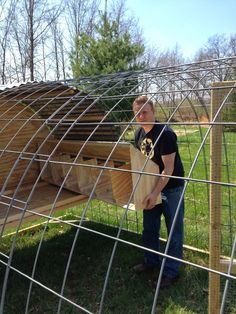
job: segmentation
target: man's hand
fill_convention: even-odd
[[[169,181],[169,177],[163,176],[164,177],[161,176],[156,186],[152,192],[146,196],[143,202],[145,209],[151,209],[156,205],[157,197],[161,192],[168,182]],[[164,166],[164,168],[162,172],[163,175],[172,175],[174,167],[174,162],[176,153],[174,153],[167,155],[163,155],[162,158]]]
[[[151,208],[155,207],[157,199],[157,195],[156,194],[152,192],[153,193],[148,194],[143,201],[144,207],[145,205],[145,209],[153,209]]]

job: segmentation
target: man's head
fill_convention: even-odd
[[[146,132],[150,130],[152,128],[155,121],[155,112],[153,102],[146,96],[140,96],[136,98],[133,103],[133,111],[137,122],[140,123]],[[143,124],[143,122],[148,123],[146,122],[151,122],[151,124]]]

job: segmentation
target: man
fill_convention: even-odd
[[[145,96],[139,96],[133,103],[133,110],[136,120],[140,124],[140,128],[135,132],[135,146],[146,156],[147,156],[159,166],[160,174],[165,175],[160,177],[157,184],[153,190],[147,195],[143,201],[145,208],[143,211],[143,231],[142,238],[144,246],[153,250],[159,251],[159,236],[161,221],[161,215],[164,215],[166,227],[169,234],[184,186],[184,180],[180,178],[173,178],[168,176],[184,177],[184,171],[181,159],[178,150],[177,137],[171,128],[166,125],[158,123],[155,118],[155,112],[153,102]],[[168,255],[182,259],[184,230],[183,222],[184,214],[184,201],[181,201],[176,222],[169,246]],[[168,258],[166,260],[160,287],[165,288],[169,286],[179,278],[179,262]],[[140,273],[152,270],[161,266],[158,254],[153,253],[149,251],[145,251],[145,258],[144,262],[133,267],[133,269],[136,273]],[[161,193],[162,204],[156,205],[156,198]]]

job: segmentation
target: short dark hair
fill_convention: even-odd
[[[136,104],[141,105],[148,104],[150,105],[152,110],[154,111],[154,105],[152,100],[150,99],[145,95],[141,95],[139,96],[134,100],[133,105]]]

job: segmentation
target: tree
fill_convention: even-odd
[[[230,96],[226,105],[223,110],[223,121],[228,122],[236,121],[236,92],[233,92]],[[226,131],[235,132],[236,132],[236,125],[232,124],[228,124],[230,125],[225,125],[225,127],[224,127]],[[236,69],[234,69],[232,76],[232,80],[236,80]]]
[[[24,81],[28,79],[35,80],[37,70],[42,68],[42,43],[45,43],[50,26],[60,13],[60,6],[54,7],[49,5],[46,0],[22,0],[17,2],[17,5],[15,9],[14,22],[12,25],[12,49],[14,46],[13,54],[19,56],[14,58],[14,60],[20,59],[20,71],[22,74],[22,78]],[[19,64],[15,64],[15,68],[19,68]],[[39,76],[43,76],[41,73]]]
[[[106,74],[116,72],[132,70],[143,68],[144,63],[139,61],[139,59],[142,55],[144,51],[144,45],[138,43],[132,42],[132,38],[127,30],[123,33],[120,32],[119,24],[117,20],[110,20],[106,13],[101,16],[100,22],[96,27],[96,35],[91,36],[83,32],[76,39],[75,48],[71,55],[71,64],[74,77],[78,77],[83,75]]]
[[[99,10],[99,0],[65,0],[66,16],[66,20],[68,28],[69,36],[70,44],[73,45],[75,38],[84,32],[89,35],[92,35],[95,27]]]
[[[234,35],[233,33],[230,37],[229,42],[229,50],[230,48],[229,55],[232,56],[236,56],[236,32]]]
[[[216,59],[235,56],[236,50],[236,34],[233,34],[229,37],[224,34],[216,34],[208,38],[207,42],[204,46],[204,47],[199,49],[195,56],[195,61],[200,61]],[[216,68],[212,73],[213,77],[217,77],[220,81],[229,80],[231,79],[232,71],[228,68],[227,70],[220,68]]]
[[[96,33],[93,37],[85,33],[80,34],[77,39],[75,49],[71,56],[71,64],[74,77],[88,76],[93,75],[107,74],[141,69],[146,65],[140,60],[144,52],[144,46],[139,42],[134,42],[128,30],[124,28],[121,30],[119,22],[120,22],[120,15],[115,20],[105,12],[101,17],[100,23],[96,27]],[[114,93],[120,97],[120,102],[110,99],[109,101],[103,100],[103,105],[108,109],[119,103],[119,106],[116,107],[117,112],[112,117],[117,121],[129,120],[131,116],[131,104],[134,98],[130,97],[129,101],[122,99],[122,95],[124,95],[132,90],[135,91],[136,80],[132,79],[122,78],[118,87],[111,92],[108,90],[112,83],[108,81],[105,94],[109,96],[114,96]]]
[[[1,33],[0,40],[0,55],[1,65],[0,69],[1,77],[1,84],[5,84],[7,80],[6,77],[6,66],[8,61],[7,58],[7,51],[9,47],[10,28],[11,26],[14,14],[15,2],[14,0],[11,0],[8,4],[7,1],[0,1],[0,8],[1,6],[0,13],[0,29]]]
[[[51,43],[52,45],[49,50],[51,52],[50,57],[51,61],[50,64],[54,65],[55,79],[57,80],[64,79],[65,81],[66,77],[66,64],[65,55],[66,49],[64,45],[63,38],[63,31],[60,27],[60,23],[55,19],[51,25],[50,29],[51,33],[50,32],[51,38]]]

